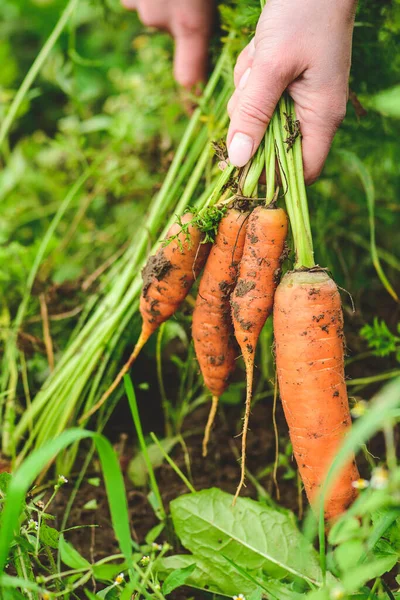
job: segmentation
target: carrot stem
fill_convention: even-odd
[[[286,205],[291,224],[296,257],[295,264],[295,269],[308,268],[315,266],[307,198],[304,180],[301,149],[301,142],[299,133],[294,135],[290,130],[290,118],[293,125],[295,121],[295,114],[292,100],[288,96],[287,103],[284,95],[279,102],[279,107],[275,112],[273,120],[274,135],[279,151],[279,163],[285,194]],[[283,147],[286,142],[287,148]]]
[[[245,197],[251,197],[254,193],[257,188],[258,182],[265,164],[264,146],[264,142],[262,141],[257,151],[252,160],[247,173],[244,178],[244,184],[243,182],[242,192]]]
[[[274,198],[275,194],[275,160],[276,162],[275,143],[272,128],[272,122],[268,127],[266,131],[265,138],[265,157],[266,179],[266,204],[267,206],[271,203]]]

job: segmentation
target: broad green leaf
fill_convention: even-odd
[[[224,555],[243,568],[253,573],[259,573],[262,569],[269,577],[280,578],[288,576],[297,577],[307,582],[317,583],[323,581],[316,552],[297,529],[293,515],[288,512],[278,511],[246,498],[239,498],[234,508],[232,504],[232,496],[214,488],[193,494],[181,496],[171,502],[171,514],[173,519],[175,530],[183,545],[194,554],[211,563],[216,572],[226,572],[227,566]]]
[[[278,600],[301,600],[305,596],[296,592],[292,587],[293,583],[289,585],[284,584],[279,581],[280,580],[264,578],[261,580],[254,577],[247,571],[226,557],[225,557],[228,563],[232,565],[238,573],[242,575],[244,578],[253,583],[256,589],[252,595],[259,594],[261,589],[268,593],[268,597]]]
[[[330,544],[335,545],[344,542],[357,536],[360,532],[360,523],[358,519],[354,517],[348,517],[344,516],[344,517],[338,520],[332,527],[329,533],[328,539]]]
[[[356,539],[350,539],[340,544],[336,549],[334,553],[335,559],[341,571],[346,573],[350,569],[356,566],[365,554],[365,547],[363,541]]]
[[[380,511],[372,517],[374,527],[371,535],[368,541],[368,548],[371,549],[377,544],[380,538],[384,537],[390,542],[391,546],[394,551],[400,552],[400,518],[398,509],[392,509],[394,510]]]
[[[128,476],[132,482],[137,487],[145,487],[148,480],[148,471],[145,458],[142,452],[138,452],[134,458],[130,462],[128,468]],[[164,457],[161,451],[156,444],[151,444],[147,446],[148,458],[153,468],[155,469],[161,466],[164,461]],[[176,436],[171,438],[167,438],[160,440],[160,444],[168,455],[174,447],[179,442],[179,438]]]
[[[162,593],[165,595],[169,594],[177,588],[185,584],[188,579],[195,569],[197,565],[194,563],[187,566],[173,571],[168,575],[163,584],[162,589]]]
[[[91,567],[90,563],[83,557],[80,554],[70,543],[65,540],[62,533],[59,538],[59,549],[60,555],[62,562],[68,566],[73,569],[77,569],[86,568],[90,569]]]
[[[352,569],[342,578],[342,582],[343,586],[348,593],[354,592],[368,582],[378,577],[391,570],[397,562],[397,555],[392,555],[374,560]]]
[[[39,537],[41,542],[46,545],[54,549],[58,549],[59,545],[59,532],[54,528],[48,526],[44,523],[42,523],[40,529]]]
[[[196,567],[186,582],[188,586],[208,592],[215,593],[231,598],[240,593],[244,594],[246,598],[254,591],[255,586],[227,565],[225,571],[221,569],[214,569],[205,561],[201,557],[192,555],[175,555],[158,560],[155,565],[158,577],[162,580],[178,569],[182,569],[195,563]]]
[[[96,580],[109,581],[114,580],[117,575],[123,571],[127,570],[127,562],[116,564],[102,564],[98,565],[94,564],[92,567],[93,574]]]
[[[366,104],[368,107],[373,109],[385,116],[395,118],[400,118],[400,84],[394,87],[380,92],[366,99]]]

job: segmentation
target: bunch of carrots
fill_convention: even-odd
[[[133,353],[103,397],[102,403],[118,385],[153,332],[178,310],[198,276],[202,273],[193,315],[192,333],[199,366],[212,399],[203,442],[203,456],[207,455],[207,446],[220,395],[226,390],[237,359],[241,354],[245,363],[247,382],[246,402],[242,436],[241,476],[235,497],[235,501],[245,481],[246,444],[251,405],[254,363],[258,338],[265,323],[273,311],[277,377],[294,453],[310,504],[317,503],[319,489],[341,442],[351,425],[344,373],[343,319],[340,296],[336,285],[325,269],[314,264],[310,223],[302,163],[300,124],[296,120],[291,99],[285,95],[281,99],[261,145],[251,162],[239,171],[226,163],[213,191],[200,211],[186,212],[172,227],[155,255],[150,257],[143,271],[143,285],[140,303],[142,331]],[[325,516],[328,521],[343,512],[354,499],[356,492],[351,483],[359,478],[357,468],[352,457],[336,481],[325,503]],[[294,268],[281,278],[281,266],[288,253],[286,241],[289,221],[294,251]],[[266,174],[265,195],[259,199],[259,179],[264,169]],[[287,211],[277,204],[284,197]]]

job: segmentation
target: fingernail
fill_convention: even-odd
[[[236,133],[233,138],[230,144],[228,151],[230,161],[234,166],[241,167],[245,165],[250,159],[252,154],[253,146],[253,141],[251,137],[245,134],[241,133]]]
[[[254,37],[253,37],[249,44],[249,48],[248,53],[249,57],[254,57],[256,49],[255,46],[255,41]]]
[[[243,74],[239,82],[238,87],[241,90],[243,90],[246,84],[250,74],[251,70],[251,68],[248,68]]]

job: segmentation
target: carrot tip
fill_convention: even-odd
[[[233,504],[235,504],[242,488],[245,487],[246,462],[247,437],[249,422],[251,405],[253,377],[254,363],[246,363],[246,376],[247,380],[246,393],[246,400],[245,413],[243,421],[242,438],[241,474],[241,477],[234,497]]]
[[[119,372],[112,383],[102,396],[98,402],[79,419],[80,424],[98,411],[118,386],[125,374],[127,374],[144,346],[149,338],[148,333],[144,333],[143,328],[133,351],[128,360]]]
[[[210,437],[211,431],[215,418],[218,406],[219,398],[218,396],[212,396],[212,402],[207,422],[204,433],[204,436],[202,446],[202,456],[206,458],[208,451],[208,444]]]

